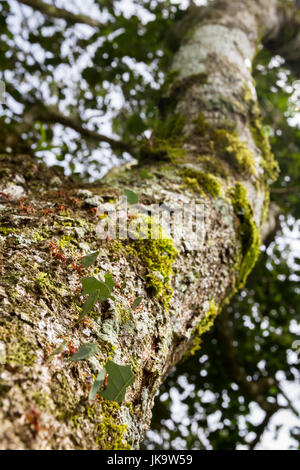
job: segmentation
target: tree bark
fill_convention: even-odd
[[[0,156],[1,225],[0,234],[1,274],[0,289],[0,340],[2,344],[2,366],[0,361],[0,449],[116,449],[137,448],[150,422],[154,397],[165,376],[178,361],[200,345],[200,337],[211,325],[217,313],[243,283],[255,262],[259,249],[259,230],[264,220],[268,197],[268,184],[276,175],[277,168],[267,140],[263,135],[251,68],[257,45],[277,28],[279,19],[276,0],[221,0],[187,18],[162,101],[163,118],[161,126],[143,146],[139,165],[96,184],[79,187],[77,183],[40,164],[27,155]],[[199,204],[205,207],[204,239],[192,249],[185,240],[98,240],[96,229],[99,215],[105,208],[104,204],[121,196],[125,187],[138,193],[141,205],[161,203],[170,208]],[[121,364],[131,364],[136,377],[121,405],[98,398],[92,404],[88,400],[88,391],[92,378],[109,357]],[[92,314],[82,323],[77,323],[82,301],[79,292],[82,277],[96,273],[101,277],[110,272],[124,289],[115,293],[115,300],[96,305]],[[95,358],[72,364],[64,354],[56,355],[51,362],[47,362],[49,355],[64,340],[71,341],[74,348],[85,342],[97,342],[100,352]],[[100,253],[96,266],[77,272],[81,251],[91,252],[99,249]],[[143,297],[142,311],[130,311],[130,298]],[[144,169],[150,180],[140,176]],[[98,205],[98,215],[91,209]]]

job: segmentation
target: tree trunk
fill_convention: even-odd
[[[137,448],[150,422],[154,397],[165,376],[178,361],[200,345],[200,337],[210,326],[222,306],[245,281],[257,258],[260,242],[259,231],[266,214],[269,182],[276,176],[277,169],[267,139],[263,136],[251,70],[251,66],[258,43],[278,29],[279,16],[275,0],[220,0],[212,7],[191,12],[176,30],[181,45],[174,58],[168,82],[161,100],[163,119],[160,127],[142,147],[139,165],[116,175],[109,175],[103,182],[82,187],[25,155],[0,156],[1,225],[0,230],[1,281],[0,286],[0,401],[0,449],[116,449]],[[204,234],[197,246],[180,239],[98,239],[96,227],[106,203],[121,196],[125,187],[138,194],[141,205],[164,204],[166,211],[199,204],[204,210]],[[130,364],[137,378],[121,404],[97,398],[95,402],[88,402],[88,389],[94,376],[109,357],[120,364]],[[122,288],[115,291],[115,299],[95,306],[94,310],[83,322],[77,323],[83,300],[80,296],[81,278],[96,273],[102,279],[105,273],[112,273]],[[95,358],[70,364],[67,354],[59,354],[47,363],[50,353],[64,340],[70,341],[75,348],[86,342],[98,343],[100,353]],[[82,250],[87,253],[100,250],[96,265],[81,272],[78,266]],[[143,308],[132,311],[129,300],[141,296]]]

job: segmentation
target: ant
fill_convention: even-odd
[[[24,210],[26,213],[30,213],[35,212],[35,210],[33,206],[25,206],[22,204],[22,200],[19,201],[19,206],[20,210]]]
[[[104,391],[107,387],[108,381],[108,374],[106,371],[106,373],[103,384],[103,389]]]
[[[42,214],[43,212],[43,215],[53,214],[55,212],[54,209],[43,209]]]
[[[89,209],[89,213],[90,211],[93,215],[97,216],[98,214],[98,207],[93,207]]]
[[[137,218],[137,215],[132,214],[128,214],[127,217],[129,220],[133,220]]]
[[[64,205],[59,205],[57,208],[58,211],[66,211],[67,209],[68,208]]]
[[[65,198],[66,196],[65,191],[64,191],[61,189],[57,191],[60,197]]]
[[[79,206],[77,205],[81,204],[81,202],[78,198],[72,197],[70,199],[71,203],[72,201],[75,205]]]
[[[78,263],[74,262],[72,264],[72,269],[77,272],[80,273],[81,273],[84,268],[83,267],[81,264],[76,264]]]
[[[35,409],[31,409],[27,414],[26,416],[28,421],[30,422],[33,428],[34,435],[37,436],[37,435],[41,429],[40,424],[40,413],[39,411]]]
[[[77,351],[77,349],[76,348],[72,346],[72,338],[69,342],[68,346],[68,350],[70,355],[74,355]]]
[[[9,199],[9,195],[5,193],[0,191],[0,196],[6,199]]]

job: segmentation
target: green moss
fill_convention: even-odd
[[[68,249],[71,254],[76,254],[77,250],[77,248],[76,239],[71,235],[64,235],[58,242],[58,247],[62,250]]]
[[[253,268],[257,260],[259,253],[260,242],[261,243],[259,230],[253,218],[253,212],[247,197],[247,189],[239,182],[232,190],[230,195],[235,213],[239,219],[240,223],[238,230],[238,234],[242,245],[242,255],[238,263],[240,263],[238,285],[239,288],[243,287],[249,274]]]
[[[17,233],[21,231],[19,229],[11,228],[3,226],[4,227],[0,227],[0,235],[1,233],[5,235],[6,235],[10,233]]]
[[[266,187],[265,192],[265,197],[262,209],[261,220],[261,224],[262,226],[267,219],[269,206],[270,204],[270,192],[268,187]]]
[[[195,193],[199,193],[203,195],[205,195],[204,191],[201,190],[198,182],[196,178],[186,177],[185,176],[183,181],[188,188],[193,190]]]
[[[192,344],[187,355],[189,356],[192,355],[201,348],[202,340],[202,336],[205,332],[209,331],[211,327],[212,327],[216,317],[220,310],[219,308],[212,299],[209,304],[209,308],[205,311],[204,315],[199,324],[194,330],[192,334],[193,338]]]
[[[218,129],[212,132],[213,145],[216,150],[221,157],[229,161],[234,168],[238,171],[247,174],[256,174],[257,163],[256,163],[254,154],[248,147],[246,143],[241,140],[235,132],[230,132],[225,129]]]
[[[37,287],[41,287],[45,286],[50,287],[52,286],[52,284],[49,277],[48,273],[42,272],[40,272],[40,273],[35,280],[35,284]]]
[[[24,366],[29,367],[34,364],[36,359],[36,355],[34,351],[34,343],[27,339],[28,335],[24,329],[11,321],[9,325],[0,325],[0,338],[5,338],[6,354],[6,363],[9,364]]]
[[[185,154],[184,150],[180,148],[176,147],[164,140],[160,139],[155,139],[155,144],[151,147],[148,143],[143,145],[140,149],[139,157],[139,161],[163,161],[176,162],[177,160],[182,158]]]
[[[158,161],[156,160],[176,162],[179,158],[180,159],[185,155],[185,151],[181,148],[184,141],[183,130],[186,120],[185,118],[178,114],[174,114],[165,121],[160,121],[156,124],[151,141],[144,141],[140,149],[139,156],[139,161]]]
[[[165,121],[159,121],[154,130],[154,137],[165,140],[166,139],[170,140],[177,143],[182,142],[183,130],[186,122],[186,118],[179,114],[173,114]]]
[[[173,240],[161,238],[162,239],[153,239],[137,240],[132,243],[132,246],[141,262],[148,270],[147,279],[147,286],[160,301],[165,308],[168,309],[170,300],[172,298],[173,292],[171,286],[171,282],[173,271],[172,267],[178,252],[175,247]]]
[[[200,171],[188,168],[182,171],[182,175],[186,178],[185,179],[186,184],[191,184],[192,189],[197,190],[198,193],[202,190],[214,197],[220,197],[222,194],[222,187],[221,182],[219,178],[213,175]],[[196,179],[196,184],[195,182]]]
[[[102,409],[101,416],[102,419],[100,424],[97,427],[97,436],[96,441],[99,446],[100,450],[130,450],[131,448],[130,444],[126,441],[125,437],[127,432],[127,425],[123,424],[118,424],[117,420],[117,416],[120,410],[120,406],[115,402],[104,400],[102,400],[101,404]]]
[[[43,241],[45,240],[45,238],[42,234],[41,231],[37,230],[35,230],[34,232],[33,230],[32,236],[32,240],[36,242]]]
[[[201,113],[199,113],[198,117],[193,121],[194,125],[194,132],[198,135],[202,137],[206,136],[210,131],[210,126],[207,122],[203,114]]]
[[[229,175],[226,165],[223,161],[217,158],[213,155],[202,155],[197,158],[206,171],[205,172],[214,174],[215,176],[218,175],[224,179],[227,179]]]

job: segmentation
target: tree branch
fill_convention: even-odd
[[[38,0],[18,0],[18,2],[30,7],[33,9],[38,11],[47,16],[65,20],[68,24],[73,25],[79,23],[86,24],[93,27],[102,27],[101,23],[85,15],[81,14],[75,14],[68,11],[64,9],[58,8],[51,5],[47,4],[42,1]]]
[[[86,128],[84,123],[78,117],[72,116],[67,116],[62,113],[54,106],[47,106],[39,100],[25,95],[24,94],[19,96],[19,100],[26,106],[22,119],[22,121],[19,125],[20,134],[29,130],[31,130],[35,121],[39,121],[50,124],[60,124],[66,127],[73,129],[83,137],[98,143],[104,142],[110,145],[113,150],[116,150],[130,153],[134,157],[136,157],[135,149],[130,145],[97,132]],[[7,92],[13,95],[12,87],[8,83]]]
[[[42,108],[38,107],[36,111],[36,115],[37,119],[45,123],[54,124],[59,123],[66,127],[71,128],[87,139],[92,140],[99,143],[104,142],[109,144],[112,149],[117,150],[125,151],[129,153],[133,156],[135,156],[135,152],[131,146],[123,142],[106,136],[97,132],[84,127],[84,124],[80,120],[75,117],[65,115],[58,110],[54,107],[49,107],[43,106]]]

